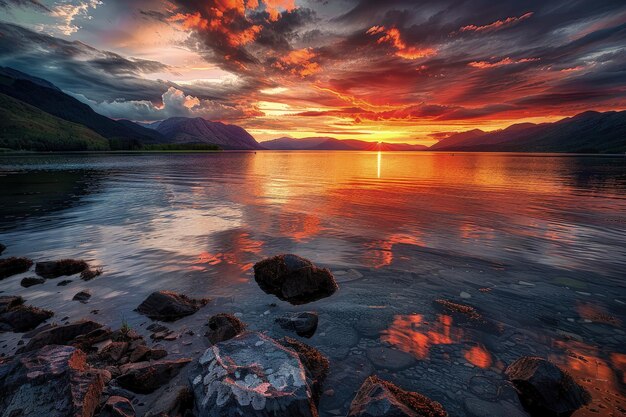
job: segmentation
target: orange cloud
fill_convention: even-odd
[[[400,32],[397,28],[394,27],[387,29],[383,26],[372,26],[366,33],[370,35],[381,35],[377,41],[378,44],[388,43],[396,50],[395,55],[405,59],[413,60],[437,54],[436,48],[418,48],[411,46],[409,46],[402,40]]]
[[[508,65],[524,63],[528,62],[532,62],[540,60],[540,58],[525,58],[517,60],[514,60],[508,57],[507,57],[499,61],[494,62],[484,61],[474,61],[467,64],[472,67],[482,69],[498,67]]]
[[[274,67],[283,70],[288,71],[295,75],[299,75],[301,77],[306,77],[315,74],[321,70],[320,64],[310,61],[316,57],[316,55],[310,48],[303,48],[305,49],[294,50],[290,51],[286,56],[280,58],[277,62],[273,64]]]
[[[499,30],[504,28],[518,23],[529,18],[533,15],[533,12],[529,12],[525,14],[518,17],[510,17],[506,19],[502,20],[498,20],[492,23],[483,26],[471,25],[464,26],[459,29],[460,32],[466,32],[470,31],[475,32],[490,32]]]

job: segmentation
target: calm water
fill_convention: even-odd
[[[278,335],[272,319],[282,312],[299,310],[283,303],[268,308],[275,299],[262,293],[251,278],[250,266],[263,257],[293,251],[331,268],[342,283],[338,294],[305,307],[320,312],[320,329],[309,342],[330,356],[335,367],[329,383],[341,381],[342,388],[321,400],[324,415],[341,415],[349,402],[351,371],[356,366],[392,379],[406,388],[419,390],[443,403],[455,416],[470,412],[475,404],[497,406],[511,414],[519,408],[514,396],[502,388],[501,369],[521,354],[536,354],[556,360],[593,387],[595,403],[574,415],[620,415],[625,406],[626,341],[622,324],[626,316],[626,157],[436,153],[259,152],[207,154],[0,156],[0,241],[8,246],[5,256],[23,255],[39,260],[67,257],[83,258],[104,268],[104,275],[88,283],[77,281],[63,288],[51,282],[27,289],[19,287],[20,275],[0,282],[0,290],[25,296],[29,303],[52,308],[58,318],[87,316],[95,309],[114,324],[126,319],[140,328],[146,321],[131,310],[154,289],[168,289],[217,298],[206,314],[182,322],[187,326],[201,325],[211,311],[239,311],[252,328]],[[439,297],[472,304],[505,330],[496,334],[455,323],[432,302]],[[85,287],[95,294],[86,306],[70,300],[74,294]],[[405,360],[405,366],[381,366],[379,357]],[[0,335],[8,354],[15,345],[10,336]],[[192,347],[200,349],[202,341],[194,340]],[[174,344],[183,356],[186,347]]]

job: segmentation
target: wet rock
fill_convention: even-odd
[[[132,352],[129,357],[129,361],[133,363],[143,361],[163,359],[168,354],[166,350],[162,349],[151,349],[144,345],[140,345],[135,348]]]
[[[25,288],[29,288],[29,287],[37,285],[42,284],[45,282],[45,278],[28,277],[21,280],[20,285]]]
[[[328,375],[329,367],[329,362],[327,358],[321,354],[318,350],[299,341],[288,337],[284,337],[277,342],[297,353],[299,358],[307,372],[307,376],[310,380],[310,384],[312,393],[312,399],[317,407],[322,391],[324,381]]]
[[[57,285],[58,286],[65,286],[73,282],[72,280],[64,280],[60,281]]]
[[[183,359],[133,363],[124,365],[120,369],[121,375],[115,379],[121,387],[136,393],[144,394],[148,394],[153,392],[160,387],[166,384],[179,373],[181,369],[192,360],[184,358]]]
[[[43,347],[47,345],[67,345],[79,336],[84,335],[101,328],[101,324],[91,321],[80,321],[71,324],[60,326],[54,326],[38,333],[33,336],[26,345],[19,349],[17,353],[29,352]]]
[[[129,342],[112,342],[102,349],[102,350],[98,355],[100,359],[106,362],[111,363],[115,363],[119,362],[122,357],[127,353],[129,346]]]
[[[85,280],[83,281],[88,281],[96,277],[101,275],[103,271],[102,270],[101,268],[89,268],[88,266],[88,268],[82,271],[80,275],[81,279]]]
[[[57,278],[61,276],[67,276],[79,273],[83,271],[89,267],[87,263],[83,260],[63,259],[62,260],[52,261],[38,262],[35,267],[35,272],[40,276],[46,278]]]
[[[26,332],[34,329],[43,322],[55,315],[52,311],[41,309],[36,307],[19,304],[20,305],[13,305],[0,314],[0,324],[4,324],[4,327],[10,328],[14,332]]]
[[[136,416],[134,408],[131,402],[126,398],[118,396],[112,396],[108,398],[99,415],[99,417],[134,417]]]
[[[291,313],[275,319],[282,329],[293,331],[300,336],[310,338],[316,331],[318,324],[318,316],[316,312],[300,312],[296,313]]]
[[[245,330],[245,324],[235,316],[230,314],[221,313],[210,317],[208,324],[209,329],[206,334],[206,336],[212,344],[216,344],[216,343],[231,339],[240,334]]]
[[[385,369],[392,371],[397,371],[411,367],[417,362],[414,356],[408,353],[395,349],[384,347],[375,347],[367,349],[366,354],[369,360],[373,363],[376,368]]]
[[[83,291],[81,291],[74,295],[74,296],[72,300],[81,302],[82,303],[87,303],[87,301],[91,298],[91,294],[89,291],[85,290]]]
[[[337,290],[338,286],[331,272],[327,269],[318,268],[310,261],[296,255],[288,254],[271,257],[261,261],[254,265],[255,280],[261,289],[268,294],[272,294],[283,300],[295,305],[304,304],[330,296]]]
[[[348,417],[447,417],[447,413],[440,404],[418,393],[406,391],[387,381],[385,381],[375,376],[370,376],[363,384],[357,393],[351,405]]]
[[[516,387],[520,400],[524,406],[532,415],[543,416],[553,416],[557,417],[568,416],[578,409],[591,401],[591,396],[584,388],[577,384],[570,375],[551,362],[539,357],[522,357],[511,364],[505,371],[505,375]]]
[[[0,409],[3,416],[39,416],[62,417],[92,417],[97,406],[107,377],[104,372],[90,368],[87,364],[85,354],[77,348],[66,346],[47,346],[42,349],[15,356],[11,360],[0,365]]]
[[[13,308],[23,304],[24,303],[24,299],[22,297],[18,296],[0,296],[0,314],[1,314],[8,311]]]
[[[3,253],[6,248],[6,246],[2,244],[0,244],[0,256]]]
[[[33,264],[33,261],[27,258],[13,257],[4,259],[0,259],[0,280],[20,273],[27,272]]]
[[[168,291],[158,291],[151,294],[140,304],[136,311],[154,320],[169,321],[174,321],[186,316],[193,314],[209,302],[209,299],[193,299],[181,294]]]
[[[306,370],[297,353],[282,346],[272,339],[258,333],[251,332],[242,334],[232,339],[216,344],[205,351],[199,361],[199,367],[191,373],[190,378],[194,392],[196,417],[244,416],[249,417],[289,416],[294,417],[312,417],[317,415],[310,386],[306,376]]]
[[[194,406],[193,399],[193,391],[187,386],[182,387],[178,386],[169,387],[162,392],[159,392],[159,395],[155,402],[149,406],[149,410],[145,413],[144,417],[169,417],[192,416],[191,412]]]

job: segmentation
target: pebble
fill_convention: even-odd
[[[471,295],[467,292],[464,291],[460,293],[460,297],[464,299],[470,299],[471,297]]]

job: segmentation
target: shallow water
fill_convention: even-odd
[[[281,336],[272,319],[286,311],[314,310],[320,313],[320,328],[308,342],[330,356],[333,367],[321,405],[322,415],[344,415],[354,390],[367,373],[377,373],[408,389],[417,390],[441,402],[452,415],[476,415],[475,408],[513,415],[522,412],[513,392],[502,380],[502,369],[514,359],[526,353],[548,357],[567,368],[591,389],[595,402],[573,415],[622,415],[625,406],[626,338],[622,327],[626,316],[626,157],[440,153],[271,152],[223,154],[145,154],[0,156],[0,241],[8,247],[3,256],[28,256],[37,261],[65,257],[82,258],[105,269],[102,277],[58,288],[53,280],[25,290],[18,282],[31,272],[0,281],[0,291],[24,296],[28,303],[54,310],[55,319],[89,317],[118,326],[123,320],[141,330],[148,322],[132,310],[153,290],[169,289],[195,296],[209,296],[216,300],[193,316],[176,324],[200,331],[208,315],[219,311],[240,312],[250,328]],[[295,308],[261,292],[251,277],[251,266],[263,257],[286,252],[298,253],[332,269],[340,282],[340,291],[330,298]],[[491,325],[484,328],[464,322],[440,309],[434,301],[442,297],[475,306]],[[207,346],[202,337],[163,342],[173,354],[190,355]],[[13,334],[0,334],[0,353],[10,354],[18,340]],[[94,295],[87,305],[71,301],[73,294],[88,287]]]

